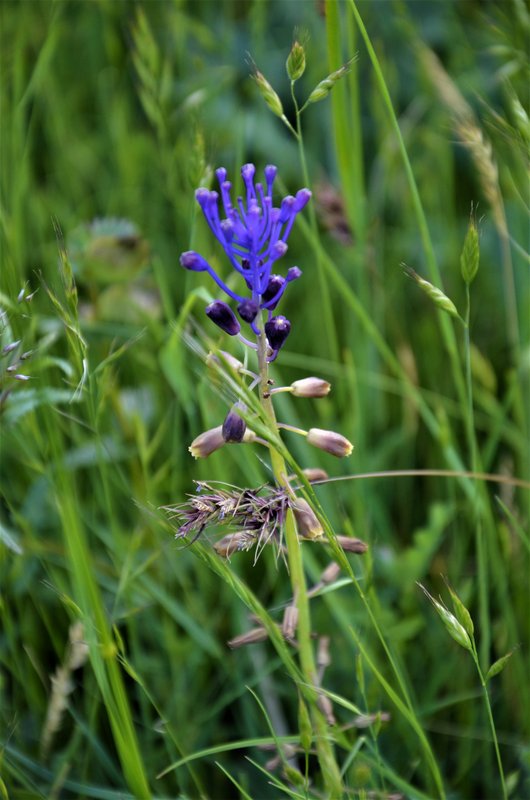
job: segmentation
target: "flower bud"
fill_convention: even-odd
[[[279,350],[285,342],[290,332],[291,324],[287,318],[281,315],[272,318],[265,324],[265,332],[269,343],[272,349],[275,351]]]
[[[222,425],[222,435],[225,442],[239,443],[243,441],[246,429],[246,424],[244,420],[233,407],[228,413]]]
[[[286,63],[287,74],[291,81],[297,81],[304,73],[306,64],[304,47],[298,40],[294,41]]]
[[[206,307],[206,314],[215,324],[231,336],[237,335],[240,330],[240,325],[232,310],[227,304],[218,300],[213,302]]]
[[[323,534],[323,528],[308,502],[303,498],[297,498],[295,503],[291,506],[296,520],[299,535],[304,538],[311,539],[321,538]]]
[[[238,306],[237,310],[240,316],[244,321],[248,323],[252,323],[258,314],[259,306],[257,302],[251,299],[244,299]]]
[[[204,258],[194,251],[186,251],[180,255],[180,263],[182,267],[189,270],[198,272],[207,270],[208,264]]]
[[[266,641],[268,637],[268,633],[266,629],[262,627],[256,627],[244,634],[238,636],[227,642],[228,646],[232,649],[238,648],[248,644],[251,644],[259,642]]]
[[[327,381],[316,377],[309,377],[304,379],[298,380],[291,384],[292,394],[297,397],[316,398],[324,397],[329,393],[331,386]]]
[[[331,431],[315,428],[308,430],[307,441],[314,446],[327,452],[337,457],[342,457],[349,456],[353,450],[353,446],[345,437],[338,433]]]
[[[218,427],[205,431],[195,438],[188,449],[192,456],[197,459],[198,458],[206,457],[216,450],[223,446],[225,443],[222,433],[222,426],[218,426]]]
[[[348,537],[340,535],[336,537],[338,543],[342,548],[346,552],[351,552],[359,554],[365,553],[368,549],[368,545],[363,541],[357,538]]]
[[[297,266],[292,266],[294,267],[289,268],[286,275],[286,282],[290,282],[299,278],[300,278],[303,273],[302,272]]]
[[[272,274],[269,278],[267,286],[262,295],[262,303],[267,304],[280,292],[285,283],[285,279],[281,275]],[[271,310],[275,308],[280,298],[278,296],[278,300],[267,306]]]
[[[283,117],[283,107],[280,98],[261,72],[256,68],[252,76],[255,81],[262,96],[267,104],[276,116]]]
[[[282,624],[282,634],[285,639],[290,640],[294,639],[298,622],[299,615],[297,605],[290,605],[285,608]]]

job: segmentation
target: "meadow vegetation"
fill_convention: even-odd
[[[530,797],[529,462],[530,283],[528,279],[529,13],[523,2],[401,2],[217,0],[165,2],[9,0],[1,5],[1,121],[0,404],[1,448],[0,563],[0,798],[253,798],[433,798],[491,800]],[[225,167],[239,193],[241,165],[278,166],[275,198],[309,187],[313,198],[295,222],[284,262],[303,271],[281,302],[293,330],[270,371],[277,388],[314,374],[332,385],[330,395],[315,400],[280,392],[274,399],[278,417],[296,428],[340,431],[355,447],[350,457],[338,459],[285,429],[279,438],[262,423],[260,432],[297,478],[324,534],[300,545],[300,562],[271,546],[223,557],[219,516],[196,538],[174,539],[177,523],[167,512],[207,485],[214,491],[253,489],[275,483],[266,446],[234,443],[195,461],[187,448],[201,432],[221,424],[235,398],[249,399],[244,380],[218,352],[244,359],[243,347],[208,321],[203,309],[220,295],[207,275],[182,269],[178,257],[191,249],[201,252],[225,279],[230,270],[194,199],[197,187],[215,187],[215,168]],[[294,42],[304,49],[305,68],[291,87],[285,64]],[[305,468],[325,469],[331,481],[304,485]],[[302,611],[298,633],[281,619],[294,604]],[[297,114],[315,87],[331,74],[319,97]],[[356,553],[335,535],[361,540]],[[307,679],[315,658],[319,691]],[[291,549],[297,534],[287,525],[286,543]],[[205,364],[210,348],[219,360]]]

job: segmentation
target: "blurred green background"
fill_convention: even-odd
[[[241,750],[210,756],[156,778],[172,762],[208,747],[270,735],[266,721],[248,686],[264,697],[280,733],[296,733],[297,692],[268,643],[230,652],[224,642],[250,627],[246,609],[237,594],[190,549],[177,545],[157,508],[182,501],[201,478],[257,487],[269,477],[259,451],[234,446],[194,463],[187,445],[202,430],[220,424],[228,408],[201,359],[186,345],[184,333],[198,336],[192,318],[221,346],[241,358],[241,350],[214,331],[202,313],[214,285],[177,265],[180,252],[195,248],[227,275],[220,251],[198,214],[193,192],[224,165],[235,183],[242,163],[276,164],[286,194],[304,185],[297,143],[270,111],[249,76],[254,62],[280,95],[288,118],[295,122],[285,64],[296,28],[306,39],[307,70],[295,89],[302,102],[321,79],[357,53],[351,74],[303,115],[305,147],[325,264],[318,257],[307,221],[297,221],[284,266],[299,265],[304,277],[287,291],[281,310],[292,320],[293,332],[274,370],[278,386],[315,373],[333,384],[333,393],[325,401],[279,399],[278,416],[293,425],[341,430],[356,446],[347,463],[314,451],[291,433],[284,438],[302,467],[323,466],[333,477],[395,469],[471,469],[464,387],[464,335],[403,272],[403,261],[432,282],[431,264],[397,138],[349,3],[243,1],[217,2],[8,2],[1,4],[1,318],[2,494],[0,509],[0,774],[9,797],[240,797],[215,760],[257,799],[280,796]],[[528,477],[528,76],[529,13],[522,2],[389,2],[357,4],[381,65],[412,167],[444,289],[463,315],[466,301],[459,260],[472,206],[480,225],[481,267],[471,291],[471,362],[479,471],[505,475],[481,491],[482,568],[476,548],[477,514],[469,483],[457,477],[396,477],[337,483],[320,488],[317,494],[337,532],[360,536],[371,545],[369,556],[352,563],[405,673],[452,798],[489,798],[498,778],[476,674],[415,586],[421,580],[437,596],[445,574],[471,609],[486,663],[517,647],[509,665],[490,687],[511,796],[523,797],[529,786],[528,585],[528,493],[509,480]],[[312,603],[315,630],[330,635],[332,659],[324,685],[372,712],[390,709],[393,717],[378,734],[381,759],[414,785],[417,768],[415,738],[368,669],[361,693],[349,625],[358,628],[384,674],[388,668],[355,592],[346,586]],[[266,554],[257,563],[243,553],[229,565],[275,616],[290,597],[285,570]],[[351,790],[381,791],[378,769],[360,750],[346,770]],[[91,652],[73,669],[68,641],[77,620]],[[322,548],[307,553],[308,580],[315,582],[329,559]],[[265,756],[252,747],[247,753],[263,765]],[[338,708],[338,720],[345,725],[352,715]]]

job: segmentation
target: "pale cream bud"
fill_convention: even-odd
[[[217,426],[216,428],[210,429],[202,433],[194,439],[188,449],[192,456],[197,459],[198,458],[206,457],[216,450],[223,446],[225,443],[222,433],[222,426]]]
[[[294,381],[291,385],[292,394],[297,397],[316,398],[324,397],[329,393],[331,386],[327,381],[316,377],[310,377]]]
[[[315,428],[311,428],[308,432],[307,437],[307,441],[314,446],[327,452],[337,457],[342,457],[349,456],[353,449],[353,445],[343,436],[336,432]]]
[[[323,534],[323,528],[308,502],[303,498],[297,498],[292,508],[296,521],[299,535],[304,538],[311,539],[321,538]]]

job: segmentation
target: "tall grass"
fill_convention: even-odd
[[[0,506],[0,797],[252,797],[371,796],[521,798],[529,793],[530,646],[527,619],[529,555],[527,152],[530,139],[524,33],[530,25],[524,5],[328,2],[324,12],[311,3],[4,3],[0,11],[3,61],[0,328],[2,502]],[[277,395],[277,416],[295,426],[341,430],[356,446],[351,460],[337,462],[286,430],[273,444],[302,482],[304,467],[324,467],[333,481],[304,488],[329,537],[329,545],[304,542],[290,572],[307,601],[302,664],[279,628],[284,608],[293,602],[291,581],[281,557],[240,553],[224,561],[214,551],[215,530],[184,547],[159,508],[182,502],[200,480],[253,488],[273,480],[262,448],[238,444],[194,463],[186,447],[199,432],[220,424],[232,399],[244,390],[239,378],[221,366],[221,384],[200,356],[209,345],[241,355],[202,315],[213,287],[177,265],[179,253],[193,246],[224,272],[217,248],[196,210],[192,193],[222,164],[234,175],[244,162],[275,163],[288,192],[307,182],[314,193],[313,215],[297,220],[287,258],[304,272],[281,308],[294,324],[291,336],[272,373],[278,387],[313,373],[332,382],[332,395],[324,402]],[[284,67],[295,25],[308,30],[306,72],[294,88],[299,111],[316,83],[354,57],[351,67],[325,100],[296,113]],[[279,95],[296,136],[269,111],[248,76],[247,51]],[[479,233],[480,266],[472,284],[461,277],[461,259],[472,205]],[[360,537],[370,545],[364,556],[346,554],[334,538],[337,533]],[[255,645],[227,647],[256,626],[267,632]],[[315,667],[321,677],[318,712],[308,676]],[[432,287],[425,292],[403,272],[403,262]],[[446,313],[438,289],[456,305],[460,319]],[[320,580],[331,559],[339,565],[330,584]]]

